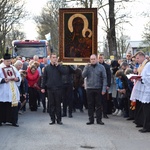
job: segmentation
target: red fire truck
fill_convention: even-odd
[[[38,55],[41,60],[43,57],[47,57],[49,54],[50,53],[48,45],[48,41],[46,40],[15,40],[13,41],[12,42],[13,49],[12,52],[12,57],[21,56],[23,57],[32,59],[34,55]]]

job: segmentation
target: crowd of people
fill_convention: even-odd
[[[31,60],[23,57],[18,56],[12,59],[9,53],[7,51],[0,63],[0,89],[1,87],[0,96],[0,127],[5,123],[11,123],[13,126],[18,127],[18,114],[22,114],[26,109],[30,109],[30,111],[37,111],[39,107],[43,107],[43,113],[47,112],[49,114],[51,122],[48,124],[52,125],[56,123],[62,126],[62,117],[66,117],[73,118],[73,112],[75,112],[77,108],[82,114],[87,108],[89,120],[86,124],[90,125],[94,124],[96,118],[96,123],[100,125],[104,125],[102,118],[109,118],[109,114],[126,118],[129,120],[133,120],[137,127],[143,127],[139,131],[143,133],[150,132],[150,94],[149,90],[150,84],[150,66],[149,57],[144,54],[143,52],[139,51],[133,57],[131,53],[126,54],[126,60],[114,60],[110,62],[105,61],[104,55],[102,54],[97,55],[93,54],[90,57],[90,63],[84,66],[68,65],[64,65],[59,62],[57,55],[53,53],[46,58],[43,58],[42,62],[39,62],[39,58],[36,54]]]

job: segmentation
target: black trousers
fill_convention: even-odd
[[[73,85],[71,84],[67,85],[64,85],[63,87],[63,91],[62,95],[63,95],[62,99],[63,105],[63,114],[66,115],[67,113],[67,106],[68,108],[68,112],[71,116],[72,112],[73,106]]]
[[[143,107],[141,102],[138,100],[136,100],[136,104],[135,115],[135,122],[137,125],[141,125],[142,127],[143,123],[143,117],[144,119],[143,112],[143,108],[141,107]]]
[[[46,94],[44,93],[40,93],[42,102],[43,107],[46,111]]]
[[[143,114],[144,118],[142,119],[144,119],[143,124],[143,128],[149,130],[150,130],[150,103],[143,103],[142,106],[143,110]]]
[[[48,95],[49,113],[50,116],[52,121],[53,121],[57,120],[58,122],[61,121],[61,103],[62,93],[62,89],[58,89],[52,90],[48,89],[47,92]]]
[[[103,114],[106,115],[107,113],[108,108],[107,105],[107,94],[109,93],[104,93],[106,94],[102,95],[102,102]]]
[[[130,109],[131,103],[130,97],[128,100],[128,104],[129,114],[129,118],[133,118],[134,120],[135,116],[135,110],[132,110]]]
[[[88,111],[89,120],[90,122],[94,122],[94,112],[96,112],[97,123],[99,121],[101,121],[102,117],[102,96],[101,91],[103,90],[99,89],[87,89],[86,91],[87,95]]]
[[[6,122],[16,124],[18,121],[18,106],[12,107],[11,108],[11,103],[9,102],[0,102],[0,123],[8,123]]]
[[[29,98],[29,106],[31,110],[32,111],[36,111],[37,109],[37,103],[38,91],[34,88],[30,87],[28,88]]]

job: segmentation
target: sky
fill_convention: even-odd
[[[141,15],[144,11],[144,13],[148,13],[148,12],[150,13],[149,9],[150,7],[150,1],[148,0],[135,0],[135,2],[131,4],[129,8],[127,7],[128,8],[132,15],[132,19],[131,17],[130,21],[132,25],[126,24],[124,25],[125,31],[126,29],[125,33],[130,36],[131,40],[134,41],[138,40],[142,40],[142,36],[144,29],[145,24],[149,21],[150,21],[150,19],[148,17],[144,17]]]
[[[46,4],[47,0],[25,0],[26,2],[26,7],[25,7],[28,12],[31,16],[38,15],[39,15],[41,11],[43,6]],[[26,34],[27,37],[25,38],[32,40],[36,39],[36,38],[38,35],[36,29],[36,25],[34,21],[35,20],[30,19],[24,22],[23,30]]]
[[[146,12],[149,10],[150,6],[150,1],[148,0],[134,0],[136,1],[129,4],[126,8],[127,11],[131,13],[133,17],[130,20],[132,26],[128,24],[123,25],[125,35],[127,35],[129,36],[131,41],[137,41],[142,40],[142,34],[144,30],[144,26],[147,21],[148,23],[148,18],[144,18],[140,15],[143,11]],[[45,5],[47,0],[26,0],[26,8],[28,12],[30,12],[31,15],[39,15],[43,6]],[[33,20],[29,20],[25,22],[24,25],[23,29],[26,34],[28,40],[29,39],[36,39],[37,35],[36,28],[36,26]],[[102,36],[102,32],[100,29],[99,31]]]

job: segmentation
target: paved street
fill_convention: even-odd
[[[150,150],[150,133],[139,133],[139,128],[136,128],[132,121],[126,121],[125,118],[109,115],[109,119],[102,119],[105,124],[104,126],[95,124],[93,125],[85,125],[88,120],[87,111],[85,110],[83,114],[77,110],[77,112],[73,114],[73,118],[64,117],[62,121],[65,124],[61,125],[56,124],[54,125],[49,125],[50,118],[48,114],[42,112],[42,108],[40,107],[37,112],[31,112],[27,109],[25,113],[19,116],[19,122],[20,128],[13,127],[9,125],[3,125],[0,129],[0,150],[89,150],[87,149],[99,150]]]

